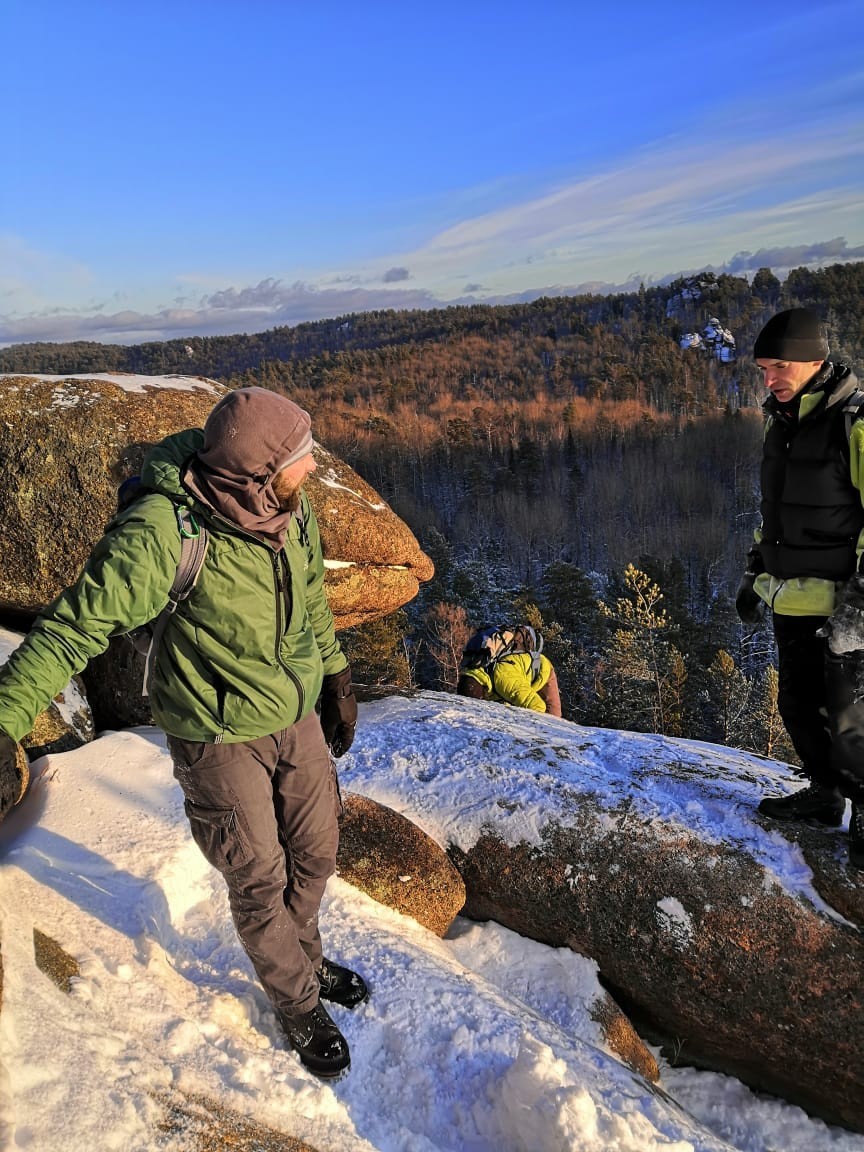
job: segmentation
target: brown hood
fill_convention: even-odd
[[[285,534],[293,513],[282,509],[272,486],[273,477],[287,465],[299,459],[312,449],[311,422],[309,415],[286,397],[259,387],[248,387],[229,392],[213,409],[204,425],[204,446],[188,464],[181,479],[186,489],[238,527],[257,536],[277,551],[283,546]]]

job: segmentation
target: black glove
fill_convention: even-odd
[[[754,590],[755,578],[765,570],[761,555],[756,547],[752,547],[748,553],[748,560],[747,567],[737,590],[735,602],[736,611],[742,623],[754,625],[758,624],[763,620],[766,604]]]
[[[828,637],[828,645],[831,652],[838,656],[853,652],[864,650],[864,575],[857,574],[849,580],[840,593],[833,613],[822,628],[818,629],[817,636]]]
[[[353,742],[358,712],[356,699],[353,693],[350,666],[340,672],[324,676],[320,699],[320,721],[325,740],[335,757],[341,757],[349,750]]]

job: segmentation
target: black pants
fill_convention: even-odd
[[[827,618],[785,616],[774,613],[774,632],[778,650],[778,710],[807,776],[817,784],[839,787],[843,795],[864,803],[864,651],[836,656],[829,651],[826,640],[815,635]]]

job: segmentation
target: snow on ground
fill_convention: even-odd
[[[664,1066],[661,1093],[587,1040],[587,1006],[598,994],[595,965],[566,950],[548,948],[499,927],[458,920],[444,941],[334,877],[325,901],[321,923],[328,955],[354,965],[372,985],[372,999],[358,1010],[332,1009],[352,1047],[352,1069],[344,1079],[326,1084],[306,1072],[280,1039],[271,1011],[233,932],[222,883],[191,842],[162,736],[153,728],[106,734],[84,748],[36,762],[30,793],[0,825],[0,930],[5,968],[0,1050],[0,1146],[37,1152],[186,1151],[182,1139],[155,1135],[160,1115],[159,1092],[174,1089],[213,1097],[227,1107],[308,1142],[323,1152],[643,1152],[712,1152],[723,1148],[750,1152],[864,1152],[864,1137],[826,1126],[786,1103],[756,1096],[731,1078]],[[527,833],[555,801],[533,738],[526,736],[525,713],[489,708],[486,746],[454,698],[430,694],[417,701],[384,701],[362,707],[356,747],[341,763],[345,786],[406,809],[413,775],[428,830],[456,839],[459,820],[481,819],[486,796],[471,797],[463,747],[467,739],[499,769],[495,790],[517,804],[513,826]],[[559,725],[555,743],[574,759],[585,744],[579,771],[602,788],[602,748],[631,760],[659,750],[649,739]],[[55,938],[81,964],[68,996],[34,966],[33,926]],[[412,748],[412,727],[435,723],[437,750],[421,759]],[[665,811],[679,802],[659,780],[639,801]],[[766,764],[742,758],[742,773],[781,781]],[[695,765],[708,749],[678,743],[682,763]]]
[[[172,374],[157,376],[144,375],[131,373],[96,373],[62,374],[0,373],[0,380],[18,378],[50,382],[55,381],[61,384],[66,381],[84,380],[89,381],[102,381],[116,385],[126,391],[142,393],[156,388],[186,391],[205,389],[219,396],[226,388],[218,382],[204,377]],[[63,406],[62,399],[58,392],[57,406]]]
[[[612,797],[642,821],[657,820],[674,838],[676,824],[706,842],[740,846],[792,894],[805,897],[826,914],[838,917],[817,892],[799,847],[753,818],[760,796],[795,791],[802,783],[785,765],[734,749],[695,741],[584,726],[526,710],[486,704],[443,693],[425,692],[414,698],[393,697],[361,708],[359,738],[341,772],[345,784],[414,820],[439,843],[470,849],[490,822],[506,842],[542,844],[542,830],[551,819],[564,823],[587,792]],[[367,713],[375,723],[364,724]]]

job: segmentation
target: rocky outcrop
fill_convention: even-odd
[[[72,750],[92,740],[94,735],[94,725],[83,682],[77,675],[35,720],[32,730],[20,741],[31,760],[43,755]],[[0,628],[0,665],[4,664],[23,639],[23,634]]]
[[[433,577],[434,567],[406,526],[372,488],[346,464],[317,443],[313,452],[318,469],[306,480],[306,489],[320,528],[325,563],[327,596],[338,628],[350,627],[391,613],[416,595],[420,584]]]
[[[724,1071],[834,1122],[864,1132],[864,991],[860,977],[864,963],[864,875],[848,867],[843,831],[772,825],[755,812],[760,795],[793,788],[794,775],[783,766],[729,749],[653,736],[585,728],[511,708],[427,693],[417,700],[392,700],[366,704],[351,755],[350,787],[373,798],[378,794],[448,847],[466,885],[465,915],[495,921],[541,943],[572,949],[596,961],[602,981],[636,1024],[671,1042],[683,1061]]]
[[[466,891],[464,881],[444,850],[415,824],[387,807],[361,795],[343,794],[343,815],[341,820],[337,870],[340,877],[381,903],[414,919],[443,939],[465,903]],[[658,1082],[659,1071],[656,1059],[641,1039],[630,1021],[608,992],[601,990],[589,1008],[590,1019],[582,1022],[586,1032],[596,1031],[595,1042],[652,1082]]]
[[[200,425],[225,389],[220,383],[196,377],[98,374],[83,376],[0,376],[0,521],[5,545],[0,569],[0,611],[35,614],[73,580],[116,507],[116,487],[127,476],[138,472],[148,447],[171,432]],[[314,452],[321,472],[308,483],[308,493],[320,525],[327,569],[326,585],[339,629],[385,615],[416,596],[420,581],[431,578],[432,566],[409,529],[356,473],[317,444]]]
[[[147,448],[173,431],[201,425],[226,388],[217,382],[195,377],[98,374],[90,376],[0,376],[0,524],[4,545],[0,569],[0,617],[20,623],[29,620],[75,578],[115,509],[118,484],[140,470]],[[306,486],[320,526],[325,562],[325,587],[338,630],[386,615],[416,596],[420,582],[432,578],[433,566],[406,525],[350,467],[316,443],[314,453],[319,469]],[[147,701],[141,694],[145,658],[120,638],[83,673],[97,728],[119,728],[152,722]]]
[[[51,753],[57,753],[77,748],[93,739],[94,731],[93,720],[81,679],[76,676],[36,719],[32,729],[19,744],[9,741],[0,746],[0,819],[24,795],[29,781],[29,760]],[[23,634],[0,628],[0,664],[4,664],[23,638]]]
[[[394,811],[363,796],[344,794],[337,867],[339,876],[381,903],[411,917],[442,938],[465,902],[465,886],[459,873],[442,849],[416,825]]]
[[[807,907],[770,883],[763,868],[732,848],[701,844],[694,836],[672,844],[659,842],[656,829],[625,826],[617,833],[608,827],[624,815],[620,810],[592,811],[586,805],[577,828],[550,827],[542,850],[506,844],[494,835],[482,836],[468,853],[452,853],[467,885],[466,916],[494,920],[543,943],[569,947],[592,958],[625,1007],[652,1036],[678,1047],[681,1059],[719,1070],[787,1098],[831,1120],[864,1130],[864,1105],[861,1100],[864,1006],[860,975],[864,949],[857,927]]]

